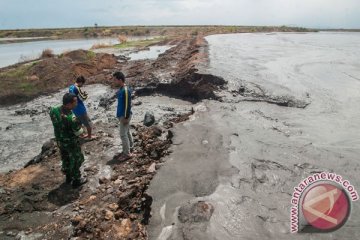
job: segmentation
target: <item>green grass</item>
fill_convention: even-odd
[[[33,66],[31,65],[23,65],[13,69],[11,69],[2,73],[0,73],[0,77],[2,78],[19,79],[23,79],[27,76],[28,70]]]
[[[87,59],[90,60],[94,59],[96,56],[95,52],[91,51],[88,51],[87,54]]]
[[[28,77],[32,66],[37,63],[31,63],[29,64],[25,64],[17,67],[13,69],[7,70],[0,73],[0,95],[2,96],[3,94],[10,93],[10,92],[17,93],[21,92],[27,95],[31,95],[35,93],[38,91],[35,85],[37,83],[29,81]]]
[[[143,40],[129,41],[119,44],[114,45],[113,47],[120,49],[130,48],[141,47],[145,47],[150,45],[153,44],[157,43],[166,39],[167,38],[161,37],[156,37],[158,38]]]
[[[30,65],[32,67],[37,65],[40,61],[41,60],[36,60],[38,61],[31,62]]]
[[[36,91],[34,90],[36,90],[34,85],[30,82],[23,82],[19,84],[18,88],[22,90],[23,92],[28,93],[32,93]]]

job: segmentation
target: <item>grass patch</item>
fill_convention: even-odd
[[[40,61],[41,60],[36,60],[38,61],[31,62],[29,65],[32,67],[36,66]]]
[[[92,51],[88,51],[87,54],[87,59],[90,60],[94,59],[96,57],[96,53]]]
[[[29,96],[35,94],[38,90],[36,87],[37,82],[29,80],[30,70],[35,63],[25,64],[12,69],[7,70],[0,73],[0,97],[2,97],[11,94],[23,94]]]
[[[32,66],[33,65],[23,65],[16,68],[8,70],[2,73],[0,73],[0,78],[5,79],[25,79],[27,75],[28,71]]]
[[[22,90],[24,92],[28,94],[36,92],[34,91],[36,90],[34,85],[32,84],[34,83],[28,82],[23,82],[19,84],[18,88]]]
[[[131,48],[146,47],[152,44],[154,44],[162,41],[166,39],[165,37],[158,37],[153,39],[141,40],[129,41],[123,42],[119,44],[114,45],[114,47],[120,49]]]

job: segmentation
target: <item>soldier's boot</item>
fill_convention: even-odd
[[[87,179],[85,178],[77,178],[79,179],[74,179],[72,183],[73,188],[77,188],[81,186],[86,183],[87,183]]]
[[[66,180],[64,181],[68,184],[70,184],[72,181],[73,180],[71,176],[70,175],[66,175]]]

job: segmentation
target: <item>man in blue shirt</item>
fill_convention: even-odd
[[[88,98],[88,94],[84,91],[81,90],[81,88],[85,83],[86,79],[82,76],[80,76],[76,79],[76,83],[70,86],[69,88],[69,92],[75,94],[77,97],[78,105],[72,110],[75,115],[87,129],[87,134],[86,138],[91,139],[93,139],[92,133],[92,129],[89,117],[88,116],[86,108],[83,102],[84,101]]]
[[[133,140],[132,136],[130,132],[130,122],[132,114],[131,107],[131,90],[125,83],[125,75],[121,72],[116,72],[112,75],[116,84],[120,88],[117,94],[118,102],[116,117],[120,120],[120,135],[122,143],[122,148],[123,152],[119,155],[120,160],[126,160],[131,158],[130,150],[133,146]]]

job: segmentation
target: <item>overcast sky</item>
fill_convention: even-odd
[[[289,25],[320,28],[360,28],[360,0],[0,0],[0,29],[31,28],[72,27],[93,26],[95,22],[100,26],[131,25],[250,25]]]

